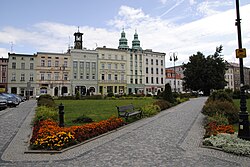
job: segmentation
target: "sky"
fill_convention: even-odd
[[[223,45],[223,50],[222,54],[225,60],[229,62],[239,62],[235,55],[235,51],[238,47],[237,34],[237,28],[235,24],[236,15],[235,0],[131,0],[25,0],[1,0],[0,11],[0,57],[8,57],[8,52],[28,54],[33,54],[37,52],[51,52],[62,53],[66,52],[68,48],[74,44],[74,38],[73,34],[79,30],[83,33],[83,44],[85,48],[92,49],[105,46],[109,48],[118,48],[120,38],[123,27],[128,41],[128,45],[132,48],[132,41],[136,30],[143,49],[152,49],[153,51],[166,53],[166,67],[173,66],[173,62],[169,62],[169,57],[174,51],[178,55],[178,59],[175,63],[177,66],[188,62],[190,56],[200,51],[206,56],[213,54],[217,46]],[[247,48],[247,58],[244,59],[244,65],[250,67],[250,35],[250,19],[249,15],[250,7],[250,0],[240,0],[240,10],[242,37],[243,48]]]

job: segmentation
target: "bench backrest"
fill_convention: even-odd
[[[134,109],[134,107],[131,103],[130,105],[122,106],[117,106],[118,112],[127,112],[135,110]]]

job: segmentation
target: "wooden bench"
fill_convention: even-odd
[[[126,119],[127,122],[128,118],[128,117],[135,116],[139,116],[141,119],[142,115],[142,111],[140,110],[135,110],[134,106],[131,104],[130,105],[122,106],[116,106],[118,111],[118,117],[122,117]]]

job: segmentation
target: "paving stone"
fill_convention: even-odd
[[[74,167],[79,166],[110,166],[115,167],[126,166],[150,166],[189,167],[234,166],[246,166],[250,163],[250,158],[237,156],[219,151],[200,147],[200,144],[204,130],[202,124],[204,117],[200,112],[207,98],[196,98],[172,108],[164,111],[153,117],[141,120],[127,126],[119,130],[60,154],[51,155],[47,154],[38,155],[36,154],[25,154],[23,153],[28,144],[24,142],[30,132],[29,125],[31,118],[34,113],[33,109],[36,103],[26,102],[17,109],[13,108],[7,113],[0,115],[0,124],[3,128],[1,132],[6,133],[6,137],[2,139],[5,135],[1,134],[0,144],[2,159],[0,162],[0,166],[35,166],[39,167],[46,166],[70,166]]]

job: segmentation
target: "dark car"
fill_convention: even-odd
[[[1,98],[2,97],[5,97],[7,101],[7,105],[11,107],[16,107],[19,103],[17,98],[9,94],[5,93],[0,93]]]
[[[1,97],[0,98],[0,109],[4,109],[7,108],[7,100],[5,98]]]

